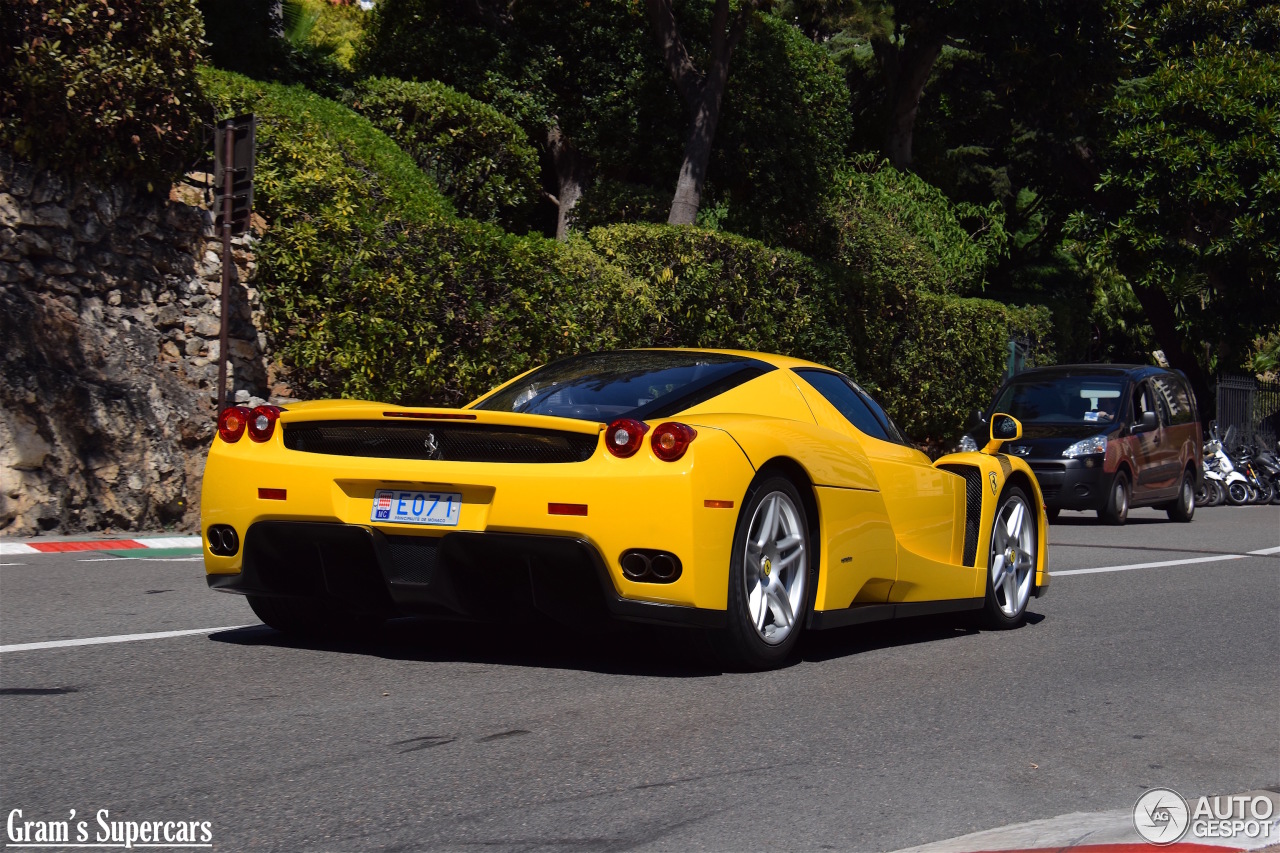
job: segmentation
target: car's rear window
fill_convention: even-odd
[[[621,416],[639,419],[668,417],[776,368],[749,357],[692,351],[632,350],[577,356],[548,364],[478,402],[473,408],[546,415],[607,423]]]
[[[1012,415],[1022,422],[1089,423],[1111,423],[1117,418],[1126,380],[1116,376],[1095,376],[1081,375],[1016,379],[1001,392],[992,410]]]

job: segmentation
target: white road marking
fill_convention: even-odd
[[[0,653],[119,643],[197,635],[233,630],[249,626],[237,625],[220,627],[149,633],[132,634],[76,639],[17,644],[0,646]]]
[[[1082,569],[1054,571],[1050,570],[1051,577],[1056,577],[1087,574],[1116,572],[1150,568],[1155,568],[1246,559],[1250,556],[1265,556],[1280,553],[1280,547],[1275,547],[1248,552],[1246,555],[1238,554],[1227,554],[1185,559]]]
[[[0,541],[0,556],[9,555],[24,555],[41,553],[30,546],[23,543],[6,542]]]

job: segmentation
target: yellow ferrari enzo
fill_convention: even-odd
[[[953,454],[933,462],[907,442],[883,409],[852,380],[820,365],[781,356],[718,350],[659,349],[607,352],[569,357],[523,374],[462,409],[409,408],[367,401],[336,400],[224,410],[207,463],[201,502],[207,576],[211,588],[243,594],[263,622],[282,631],[316,634],[402,613],[476,619],[549,618],[575,623],[614,618],[702,628],[732,664],[750,668],[777,666],[791,654],[802,631],[918,614],[973,610],[998,629],[1021,624],[1029,599],[1047,587],[1047,521],[1036,479],[1023,461],[999,453],[1000,444],[1022,433],[1016,419],[997,414],[984,451]]]

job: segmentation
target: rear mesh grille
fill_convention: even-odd
[[[345,456],[453,461],[512,463],[569,463],[585,461],[591,457],[598,443],[598,436],[579,433],[482,425],[387,423],[376,421],[318,421],[284,425],[284,444],[289,450]]]
[[[391,565],[388,580],[393,583],[430,584],[436,573],[439,539],[432,537],[386,536],[391,559]]]
[[[965,533],[963,564],[969,566],[975,566],[978,537],[982,506],[982,474],[978,468],[958,465],[945,465],[939,467],[966,478],[966,500]]]

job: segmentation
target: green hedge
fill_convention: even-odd
[[[292,370],[294,385],[309,396],[346,395],[413,404],[460,404],[519,372],[564,354],[627,346],[703,346],[754,349],[808,358],[849,372],[879,396],[910,436],[941,439],[958,431],[969,408],[985,403],[1003,371],[1006,342],[1012,333],[1047,339],[1047,313],[1042,309],[1014,309],[992,301],[964,299],[911,287],[901,274],[889,281],[847,264],[822,262],[729,233],[653,224],[599,227],[565,245],[537,236],[519,236],[455,215],[430,178],[387,137],[355,113],[303,90],[256,82],[222,71],[204,73],[206,89],[224,112],[255,111],[259,117],[258,190],[270,227],[259,247],[260,282],[272,345]]]
[[[981,206],[950,201],[941,191],[914,174],[901,172],[870,155],[856,158],[850,166],[837,175],[835,189],[827,214],[836,237],[831,252],[836,258],[869,279],[889,283],[900,292],[921,289],[931,292],[970,295],[982,290],[987,272],[1007,253],[1008,235],[1004,228],[1004,217],[997,205]]]
[[[196,75],[203,37],[202,21],[193,0],[149,0],[145,2],[111,3],[106,0],[11,0],[0,5],[0,142],[23,160],[99,180],[127,179],[163,187],[199,151],[203,102]]]
[[[376,78],[358,83],[350,104],[409,153],[419,166],[434,177],[443,192],[453,200],[461,213],[473,218],[510,224],[521,221],[538,192],[539,166],[536,150],[516,123],[490,106],[437,82],[410,82],[389,78]]]
[[[636,284],[580,244],[565,245],[536,236],[515,237],[489,225],[457,218],[430,178],[386,136],[353,111],[298,88],[256,82],[232,73],[208,70],[203,75],[209,93],[224,113],[253,110],[259,118],[257,182],[259,205],[271,224],[259,248],[259,281],[271,344],[291,371],[295,386],[308,396],[340,395],[380,399],[407,404],[460,404],[514,374],[564,354],[619,346],[617,307],[644,304]]]
[[[740,348],[782,353],[816,361],[851,374],[882,402],[909,436],[935,444],[958,433],[972,407],[985,405],[1003,377],[1009,337],[1030,337],[1038,342],[1037,357],[1051,358],[1049,312],[1043,308],[1015,308],[994,301],[934,294],[867,277],[846,265],[817,263],[799,253],[776,249],[746,238],[693,228],[632,224],[593,229],[587,237],[598,252],[646,284],[653,309],[628,312],[627,338],[649,346],[674,345]]]

